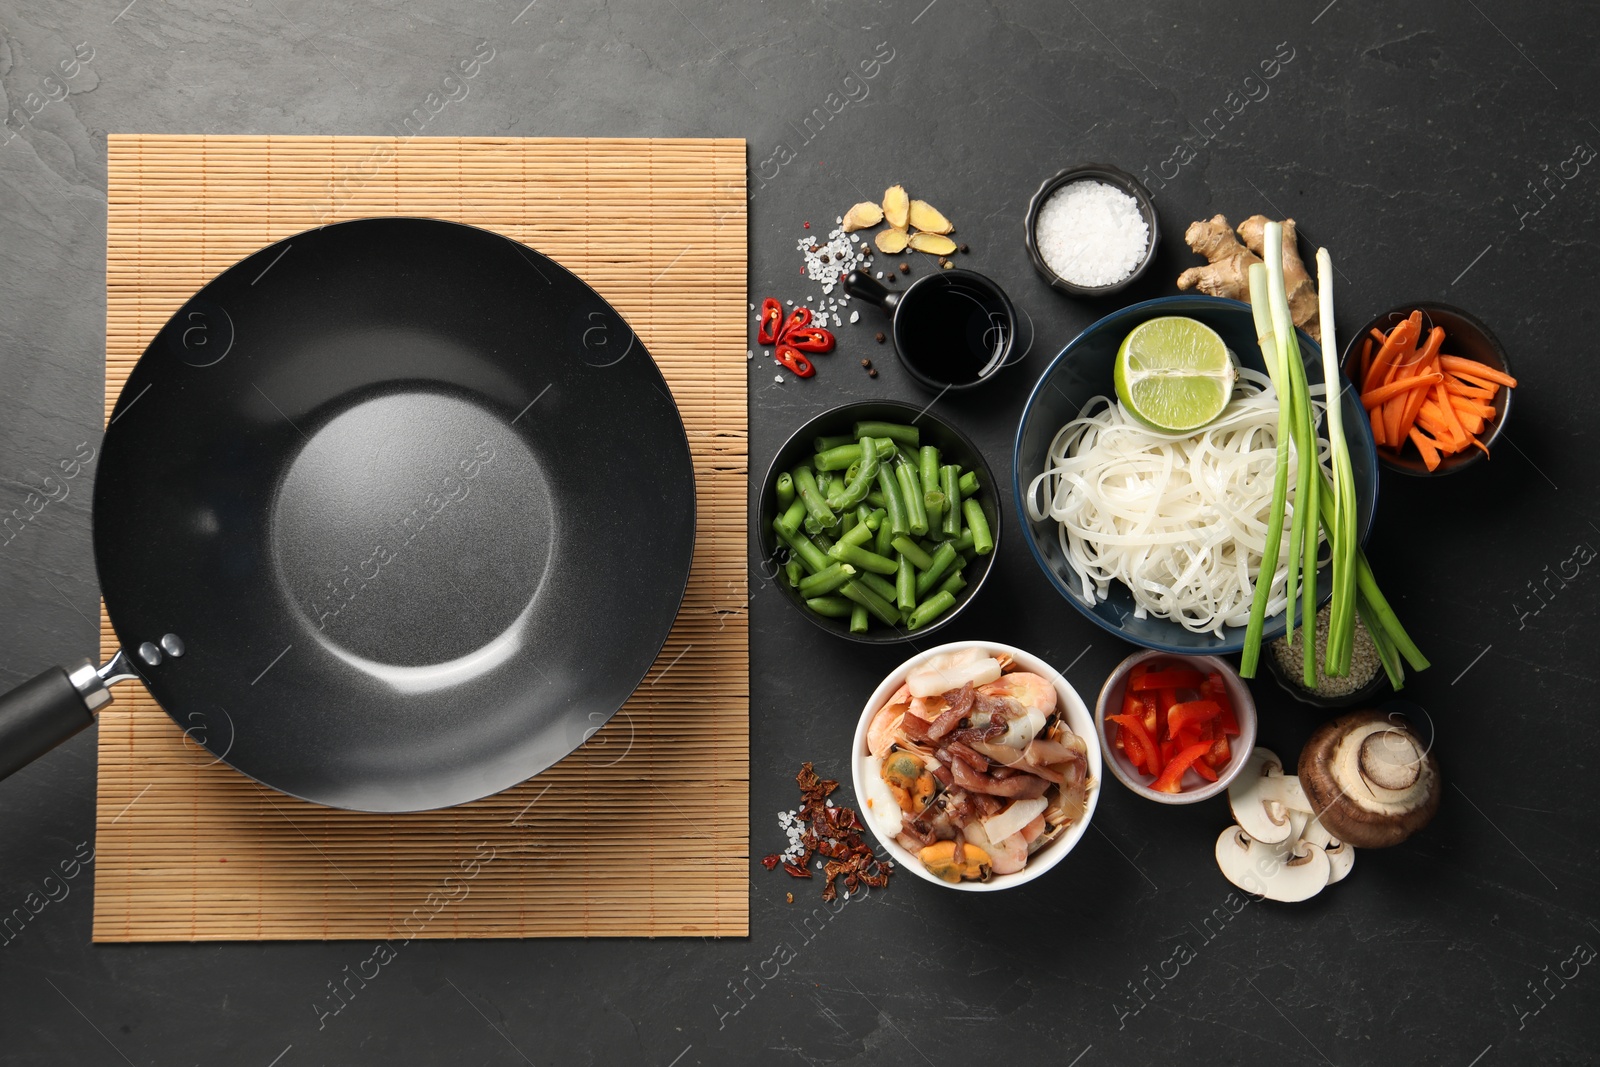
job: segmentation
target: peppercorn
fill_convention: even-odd
[[[886,281],[892,282],[896,280],[896,274],[893,272],[889,272],[886,277]]]
[[[967,254],[970,250],[967,244],[965,242],[959,246],[959,251],[963,254]]]
[[[901,273],[909,275],[910,271],[909,263],[903,262],[899,264],[899,269]]]
[[[865,358],[860,361],[860,365],[864,368],[870,369],[872,365],[871,360]]]
[[[878,371],[875,369],[869,369],[868,372],[869,377],[875,379],[878,377]]]
[[[877,343],[882,344],[886,343],[886,337],[884,333],[880,331],[877,331],[874,336]]]

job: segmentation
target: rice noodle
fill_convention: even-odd
[[[1048,467],[1029,486],[1026,509],[1036,522],[1049,517],[1060,523],[1059,541],[1084,599],[1091,604],[1106,598],[1111,581],[1121,581],[1133,594],[1136,617],[1168,618],[1195,632],[1221,635],[1222,627],[1246,625],[1265,544],[1275,472],[1278,402],[1267,376],[1242,368],[1232,399],[1218,419],[1194,435],[1163,435],[1134,422],[1114,399],[1097,395],[1057,433],[1047,452]],[[1273,581],[1268,617],[1284,610],[1288,552],[1284,546]],[[1287,516],[1293,515],[1294,479],[1290,478]],[[1319,436],[1319,461],[1328,460],[1327,442]],[[1288,539],[1291,521],[1285,518],[1283,538]]]

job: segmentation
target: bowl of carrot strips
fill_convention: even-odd
[[[1395,472],[1418,476],[1454,473],[1488,456],[1507,420],[1516,380],[1511,374],[1505,349],[1485,324],[1465,310],[1435,302],[1406,303],[1375,317],[1349,340],[1341,360],[1347,377],[1357,386],[1370,422],[1380,461]]]

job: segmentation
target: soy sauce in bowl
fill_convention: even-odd
[[[975,272],[952,268],[923,276],[902,292],[892,291],[862,270],[847,276],[846,285],[850,292],[880,306],[893,314],[892,332],[897,356],[910,375],[920,384],[935,391],[968,389],[983,384],[1004,367],[1012,351],[1016,332],[1016,313],[1008,297],[994,282]]]

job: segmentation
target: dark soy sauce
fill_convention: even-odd
[[[922,375],[937,382],[958,385],[973,383],[999,370],[1011,349],[1014,326],[1003,296],[992,286],[974,280],[972,276],[948,277],[936,275],[921,282],[906,293],[895,317],[895,339],[900,356]]]

